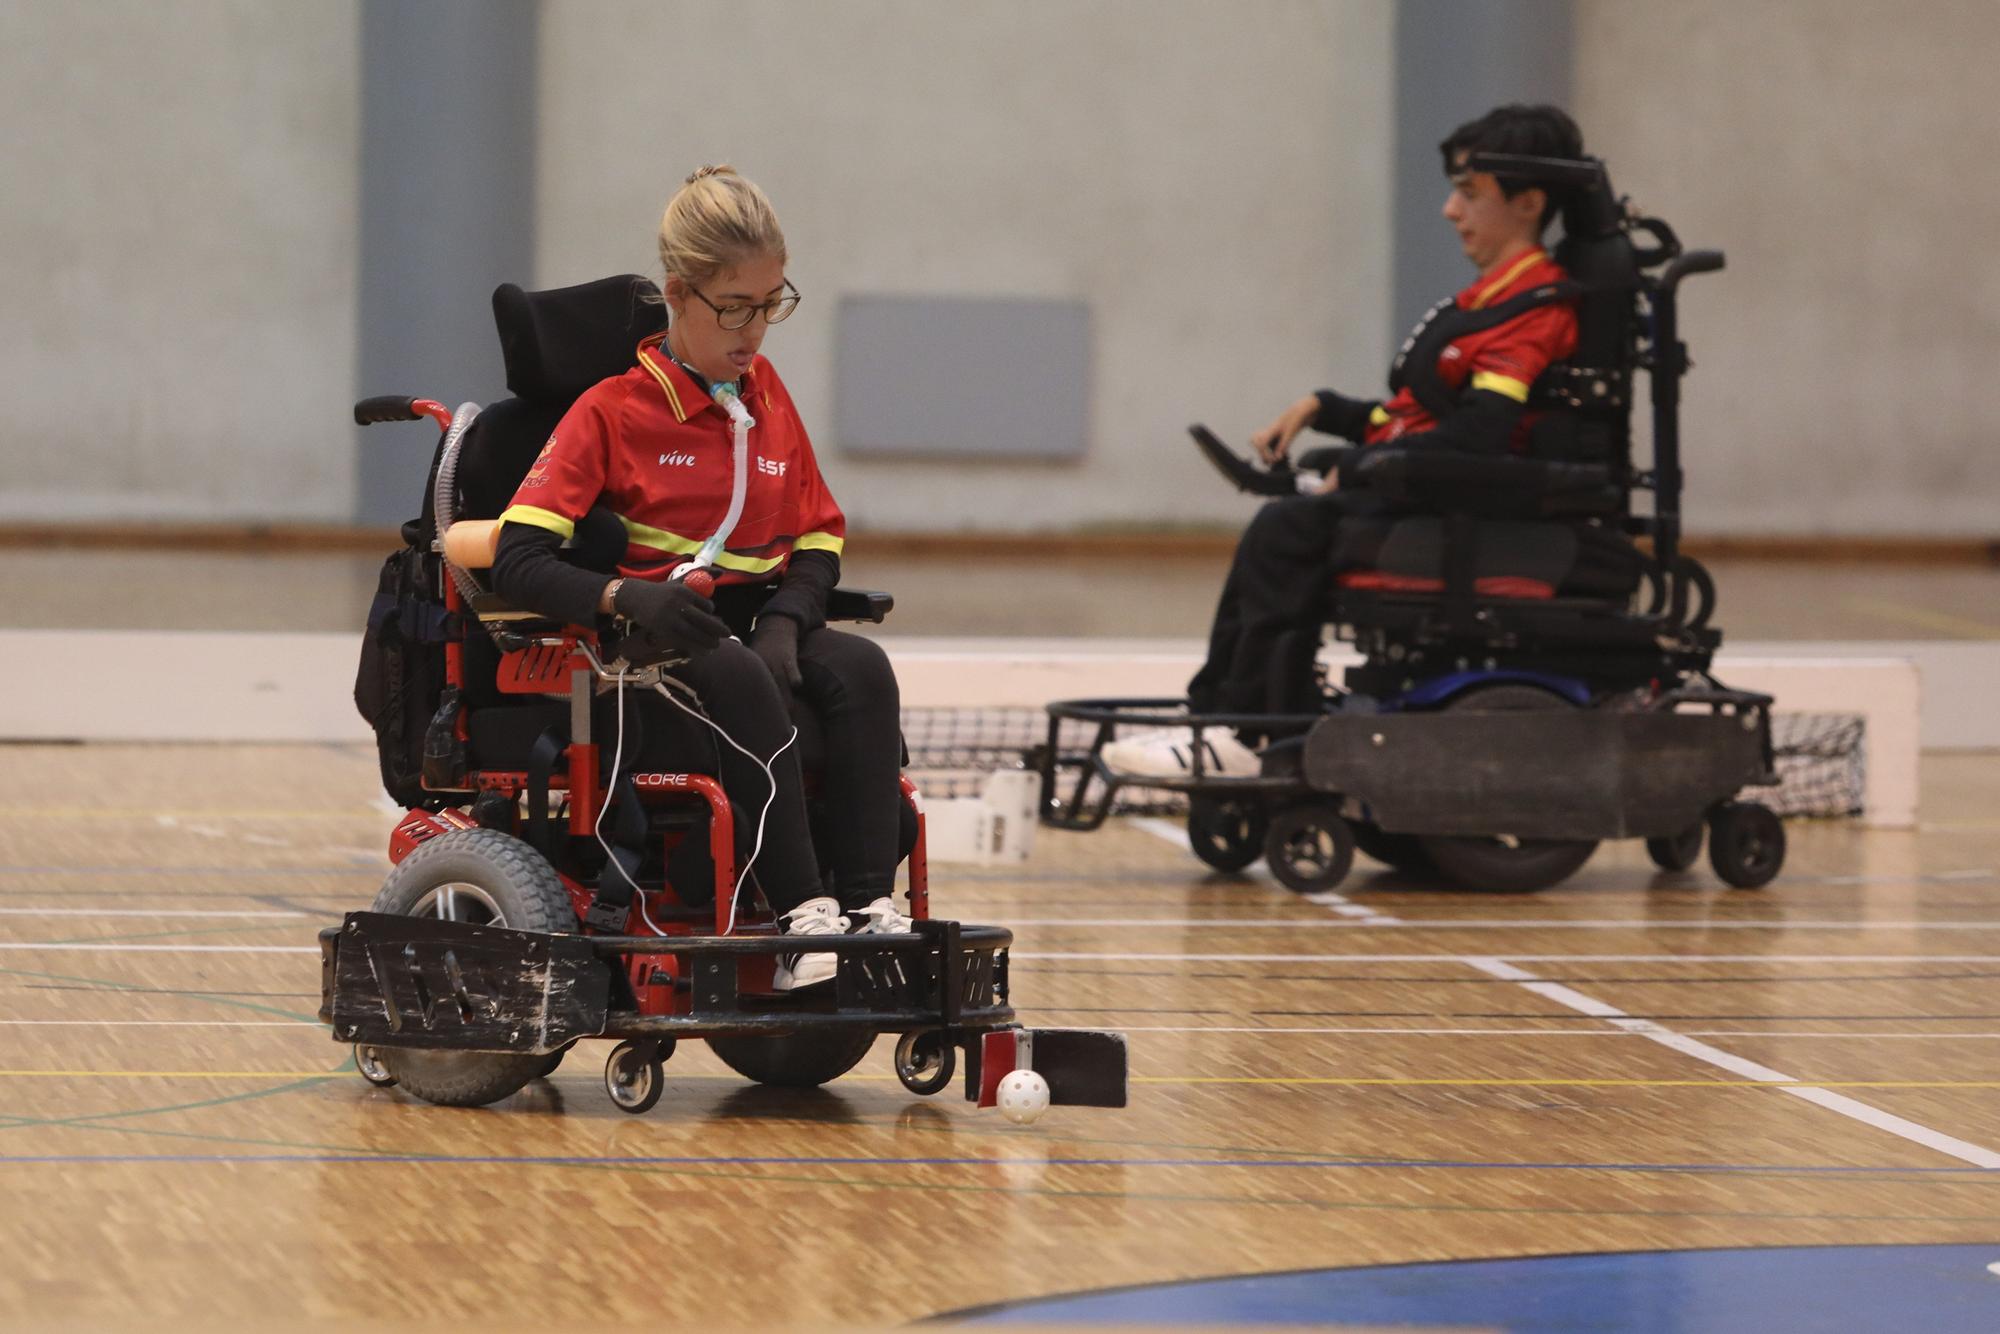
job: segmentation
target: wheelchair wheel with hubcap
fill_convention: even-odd
[[[371,906],[371,911],[546,933],[575,929],[574,909],[554,869],[539,853],[517,838],[491,829],[452,830],[421,845],[393,869]],[[400,1087],[424,1101],[451,1106],[481,1106],[509,1096],[551,1067],[552,1054],[379,1048],[380,1063]]]
[[[1271,817],[1265,840],[1266,861],[1274,877],[1288,890],[1303,894],[1329,891],[1339,884],[1351,870],[1355,849],[1354,834],[1332,803],[1310,803],[1288,807]]]
[[[706,1039],[717,1056],[734,1071],[755,1082],[778,1087],[805,1088],[820,1086],[850,1071],[867,1054],[877,1034],[868,1030],[854,1031],[827,1031],[767,1037],[755,1036],[714,1037]]]
[[[1767,885],[1782,869],[1788,845],[1783,825],[1776,813],[1759,802],[1731,802],[1719,804],[1709,815],[1709,848],[1711,865],[1718,876],[1735,889],[1756,889]]]
[[[643,1114],[658,1103],[664,1088],[663,1062],[673,1051],[673,1041],[629,1040],[618,1043],[608,1058],[604,1073],[605,1088],[613,1104],[622,1111],[633,1114]]]
[[[1691,868],[1699,857],[1703,846],[1705,830],[1702,822],[1698,822],[1677,835],[1648,838],[1644,844],[1651,859],[1662,871],[1683,872]]]
[[[1444,876],[1471,890],[1514,893],[1530,892],[1556,884],[1574,873],[1590,858],[1597,845],[1595,840],[1534,839],[1505,837],[1424,836],[1420,845]],[[1576,707],[1565,698],[1538,687],[1509,683],[1476,688],[1454,698],[1445,707],[1450,711],[1527,712]]]
[[[1219,799],[1191,796],[1189,803],[1187,830],[1191,846],[1197,857],[1210,867],[1225,872],[1240,872],[1263,855],[1269,819],[1262,806],[1254,801]]]
[[[395,1087],[398,1081],[395,1074],[390,1071],[383,1059],[383,1048],[362,1044],[354,1044],[353,1057],[357,1070],[365,1081],[376,1087]]]
[[[940,1091],[949,1084],[956,1070],[956,1048],[944,1041],[941,1034],[935,1031],[905,1033],[898,1041],[895,1053],[895,1070],[900,1081],[907,1090],[921,1096],[930,1096]]]

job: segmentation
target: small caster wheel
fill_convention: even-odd
[[[381,1048],[363,1044],[356,1044],[353,1049],[353,1057],[355,1065],[362,1078],[373,1086],[381,1088],[396,1087],[398,1077],[387,1067]]]
[[[1699,857],[1704,841],[1704,825],[1699,821],[1677,835],[1647,838],[1646,849],[1655,866],[1670,872],[1681,872],[1690,869]]]
[[[1254,802],[1197,797],[1190,797],[1187,827],[1190,844],[1197,857],[1210,867],[1225,872],[1238,872],[1248,867],[1263,855],[1268,819],[1262,806]]]
[[[897,1076],[906,1089],[921,1096],[933,1095],[946,1087],[953,1077],[956,1067],[956,1048],[944,1040],[941,1034],[933,1030],[907,1033],[900,1038],[895,1049],[895,1068]]]
[[[664,1075],[660,1044],[648,1041],[624,1041],[615,1046],[607,1061],[604,1077],[606,1090],[614,1105],[624,1112],[641,1115],[656,1105],[664,1089]]]
[[[1768,884],[1781,870],[1786,854],[1786,836],[1781,820],[1771,809],[1757,802],[1726,802],[1716,807],[1709,816],[1709,850],[1711,865],[1717,875],[1733,888],[1756,889]]]
[[[1331,891],[1346,877],[1352,867],[1356,846],[1353,832],[1334,806],[1327,804],[1305,804],[1281,810],[1271,818],[1265,839],[1265,856],[1271,872],[1284,887],[1298,894]]]

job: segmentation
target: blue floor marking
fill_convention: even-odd
[[[1332,1269],[1206,1280],[1070,1295],[966,1313],[954,1318],[975,1323],[1377,1325],[1469,1326],[1525,1334],[1838,1334],[1862,1330],[1904,1330],[1935,1334],[1991,1334],[2000,1328],[2000,1279],[1986,1267],[2000,1261],[2000,1241],[1984,1245],[1845,1246],[1615,1253]]]

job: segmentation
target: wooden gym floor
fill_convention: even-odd
[[[884,1042],[856,1074],[812,1095],[763,1090],[736,1079],[699,1046],[673,1058],[665,1100],[643,1118],[616,1112],[601,1091],[601,1043],[579,1048],[555,1077],[488,1111],[442,1110],[366,1086],[317,1024],[316,928],[367,902],[387,863],[371,753],[354,747],[9,747],[0,811],[0,1325],[482,1322],[542,1327],[669,1321],[706,1326],[877,1326],[1040,1295],[1198,1277],[1445,1258],[1706,1247],[2000,1239],[2000,755],[1931,755],[1919,832],[1794,823],[1788,870],[1768,892],[1728,893],[1706,872],[1660,876],[1632,844],[1606,849],[1569,885],[1526,899],[1453,894],[1360,873],[1325,903],[1298,900],[1265,879],[1210,876],[1159,827],[1124,821],[1092,836],[1042,832],[1032,863],[1009,872],[938,868],[935,903],[944,914],[1014,926],[1016,997],[1029,1024],[1117,1027],[1130,1034],[1135,1079],[1130,1110],[1059,1109],[1021,1128],[946,1095],[918,1100],[894,1083]]]

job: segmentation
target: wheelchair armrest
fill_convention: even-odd
[[[864,621],[880,624],[894,607],[894,596],[886,592],[842,588],[836,587],[829,593],[826,617],[828,621]]]
[[[1513,456],[1480,455],[1441,449],[1376,446],[1366,449],[1346,470],[1349,480],[1363,486],[1393,504],[1491,517],[1573,516],[1615,512],[1623,498],[1607,465],[1561,462]]]

